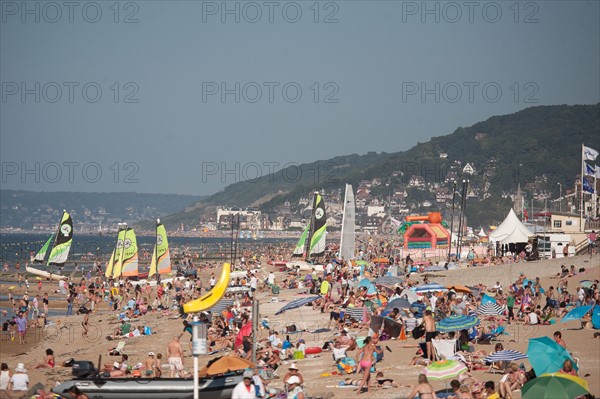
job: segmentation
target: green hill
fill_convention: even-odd
[[[573,187],[574,178],[580,171],[581,143],[600,150],[600,104],[590,105],[564,105],[531,107],[510,115],[495,116],[469,127],[459,127],[452,134],[433,138],[404,152],[340,156],[330,159],[288,168],[252,181],[236,183],[180,212],[168,216],[164,222],[197,224],[203,213],[217,206],[259,207],[266,212],[272,212],[275,206],[287,200],[293,202],[313,190],[342,188],[345,182],[356,186],[363,180],[379,178],[388,183],[373,188],[371,194],[385,199],[394,188],[405,187],[412,176],[420,175],[429,183],[436,182],[448,188],[452,183],[447,182],[448,173],[457,167],[455,161],[461,161],[460,172],[466,163],[470,163],[476,171],[474,176],[458,176],[459,180],[467,177],[481,192],[488,186],[486,198],[469,201],[467,213],[470,225],[495,223],[504,217],[510,205],[510,200],[502,197],[501,193],[514,192],[518,180],[523,188],[529,185],[537,190],[549,191],[557,198],[559,181],[565,189]],[[395,178],[391,175],[398,172],[403,172]],[[448,154],[444,159],[442,153]]]

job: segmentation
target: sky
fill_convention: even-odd
[[[600,1],[467,2],[357,1],[72,1],[1,1],[0,31],[0,151],[2,188],[39,191],[134,192],[209,195],[236,181],[268,174],[282,167],[349,154],[404,151],[433,137],[452,133],[457,127],[468,126],[496,115],[512,113],[535,105],[590,104],[600,102]]]

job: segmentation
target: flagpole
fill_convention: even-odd
[[[583,215],[583,206],[584,202],[583,198],[584,194],[583,188],[584,182],[584,146],[582,142],[581,149],[581,172],[580,199],[580,226],[581,232],[585,232],[585,229]]]

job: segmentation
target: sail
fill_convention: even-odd
[[[346,183],[344,206],[340,244],[340,256],[346,260],[354,259],[355,247],[355,204],[352,186]]]
[[[114,278],[118,278],[121,276],[122,266],[123,249],[124,249],[123,243],[124,243],[126,229],[119,230],[115,251],[115,255],[113,264],[112,277]]]
[[[308,223],[305,228],[294,250],[292,254],[292,257],[302,257],[304,254],[304,250],[306,246],[306,240],[308,235],[309,227],[310,223]]]
[[[107,278],[111,276],[113,272],[113,269],[115,261],[115,255],[116,249],[113,249],[109,260],[107,263],[105,273],[105,277],[107,277]]]
[[[324,201],[320,194],[315,194],[312,217],[312,230],[311,228],[312,234],[310,240],[309,257],[312,256],[316,257],[324,255],[326,238],[326,214]]]
[[[166,230],[163,224],[158,221],[157,226],[156,242],[154,247],[150,269],[148,277],[151,277],[158,272],[160,275],[172,272],[171,270],[170,254],[168,244]]]
[[[51,235],[40,250],[38,252],[35,256],[33,261],[35,262],[42,263],[44,260],[50,246],[54,237],[54,234],[51,234]]]
[[[138,276],[138,251],[137,242],[135,234],[134,229],[130,228],[127,228],[125,237],[123,245],[124,245],[122,261],[122,271],[121,276],[127,277]]]
[[[61,265],[66,262],[70,249],[72,243],[73,225],[72,219],[68,213],[64,211],[57,234],[56,239],[48,260],[48,265],[52,264]]]

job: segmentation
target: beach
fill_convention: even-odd
[[[25,363],[32,386],[39,382],[47,390],[60,382],[70,379],[71,368],[57,366],[71,358],[97,362],[102,355],[102,364],[120,361],[120,357],[108,356],[109,352],[119,341],[106,339],[118,326],[117,312],[109,310],[106,302],[101,302],[99,308],[89,318],[90,329],[87,337],[82,337],[83,315],[51,317],[52,325],[43,328],[31,328],[27,335],[28,344],[18,344],[18,340],[7,342],[4,336],[0,349],[0,360],[12,369],[19,363]],[[483,283],[490,287],[498,281],[506,288],[523,273],[530,279],[540,278],[541,285],[546,288],[558,282],[554,277],[560,270],[560,265],[575,266],[576,271],[585,267],[585,272],[568,278],[569,288],[574,289],[580,280],[600,279],[599,256],[580,255],[576,257],[442,271],[427,274],[429,280],[445,285],[455,284],[472,285]],[[579,376],[588,381],[591,393],[600,395],[600,339],[593,339],[594,329],[581,329],[578,321],[532,326],[516,323],[506,326],[507,335],[501,335],[498,339],[506,348],[527,353],[528,339],[543,336],[552,336],[555,331],[560,331],[568,349],[579,362]],[[318,333],[309,332],[329,328],[329,316],[310,306],[289,310],[275,317],[276,312],[287,303],[302,296],[306,289],[281,290],[280,294],[274,295],[264,288],[256,293],[260,308],[259,320],[267,316],[271,327],[279,332],[281,339],[286,335],[286,326],[293,324],[302,332],[290,334],[291,342],[304,338],[307,347],[321,347],[325,341],[334,338],[335,330]],[[129,356],[129,365],[143,363],[149,351],[165,354],[168,343],[183,331],[182,319],[174,312],[170,315],[160,312],[150,312],[132,322],[132,326],[149,326],[153,334],[125,339],[125,351]],[[353,388],[342,388],[338,385],[346,376],[332,375],[336,369],[329,351],[314,355],[309,355],[304,359],[295,361],[305,381],[305,392],[312,397],[346,397],[357,396]],[[394,340],[382,341],[381,346],[389,348],[376,368],[398,384],[414,386],[424,367],[408,365],[418,349],[418,341],[409,336],[406,341]],[[368,398],[388,398],[407,397],[411,387],[377,389],[359,396]],[[56,357],[57,367],[35,370],[34,366],[43,361],[46,348],[52,348]],[[503,374],[480,370],[471,372],[474,377],[483,382],[490,380],[498,382]],[[181,339],[185,352],[184,363],[187,370],[192,370],[192,360],[189,342],[190,336],[186,332]],[[259,273],[263,279],[269,271],[274,271],[278,282],[286,278],[285,273],[270,265],[263,264]],[[282,378],[292,361],[288,360],[282,363],[280,377],[272,380],[268,387],[282,388]],[[218,269],[202,270],[200,276],[206,288],[212,272],[218,274]],[[66,301],[51,301],[50,306],[58,311],[66,309]],[[450,380],[430,381],[435,389],[445,389]],[[57,283],[44,282],[41,292],[56,290]],[[201,366],[212,358],[231,352],[222,352],[211,356],[200,356]],[[476,349],[491,352],[494,345],[475,344]],[[350,335],[367,336],[367,330],[350,329]],[[267,338],[269,331],[262,328],[255,339]],[[424,274],[412,274],[411,279],[422,281]],[[13,291],[18,298],[25,290],[17,287]],[[28,293],[35,295],[38,287],[33,283]],[[0,295],[7,295],[8,285],[2,285]],[[526,358],[523,362],[528,370],[529,364]],[[358,374],[347,377],[361,378]],[[2,307],[6,308],[8,303],[2,302]],[[353,357],[356,351],[348,353]]]

